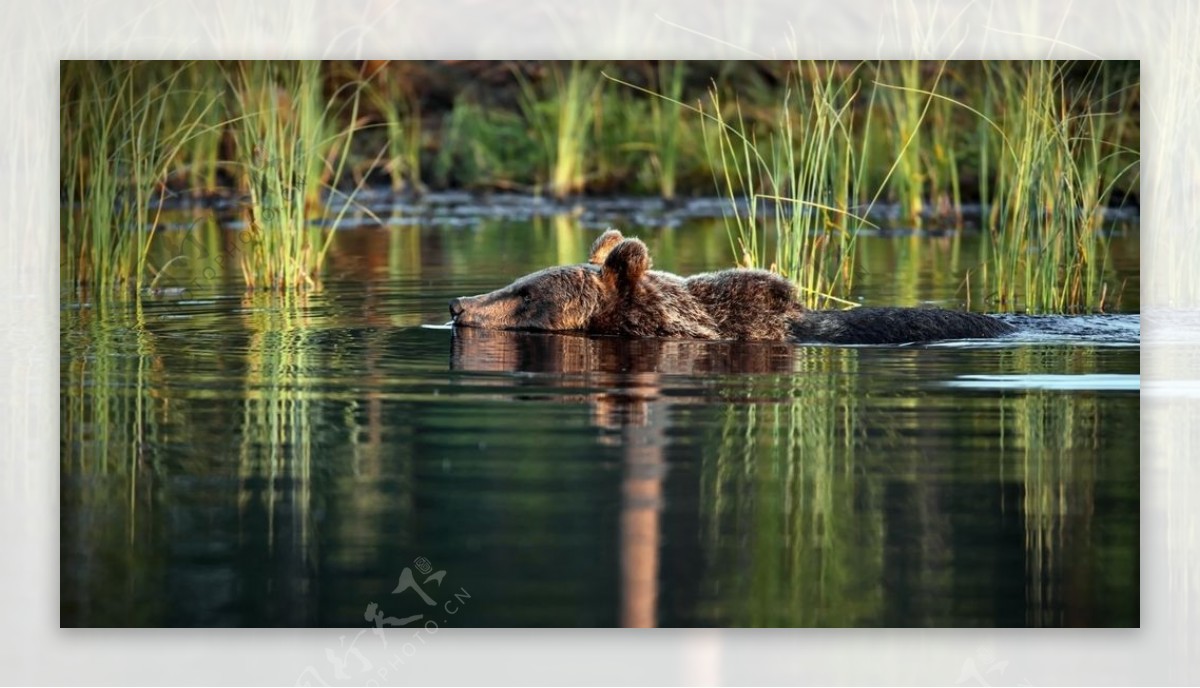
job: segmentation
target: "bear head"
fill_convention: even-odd
[[[650,275],[651,261],[647,247],[638,239],[627,239],[612,229],[594,243],[589,263],[548,268],[521,278],[504,288],[482,295],[453,299],[449,305],[456,326],[496,329],[555,331],[577,331],[603,335],[678,337],[705,339],[720,338],[716,326],[702,304],[692,296],[681,279],[661,279]]]

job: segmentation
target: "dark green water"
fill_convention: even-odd
[[[61,312],[61,624],[71,626],[368,626],[368,611],[395,624],[455,626],[1133,626],[1139,625],[1139,356],[1137,316],[1032,321],[1025,335],[996,344],[853,348],[613,339],[443,329],[450,297],[487,291],[545,265],[581,261],[595,232],[567,221],[359,229],[339,234],[325,291],[292,304],[218,280],[202,283],[180,296],[104,306],[65,295]],[[952,250],[942,238],[879,238],[866,243],[860,294],[872,304],[916,305],[916,297],[957,305],[953,250],[972,254],[971,240]],[[728,239],[709,222],[626,232],[647,238],[659,268],[686,273],[728,265]],[[1122,307],[1136,310],[1137,234],[1114,246],[1116,276],[1130,281]],[[192,253],[193,276],[214,256]],[[164,257],[180,239],[163,237]]]

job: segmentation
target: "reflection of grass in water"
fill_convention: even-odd
[[[144,327],[140,306],[130,310],[118,307],[113,313],[99,301],[98,312],[89,318],[91,351],[68,362],[64,383],[68,388],[63,395],[63,458],[69,473],[96,476],[120,476],[128,481],[129,533],[131,540],[136,522],[134,497],[138,481],[137,474],[146,459],[153,459],[145,451],[156,442],[146,436],[156,434],[157,416],[152,412],[154,401],[150,394],[151,361],[156,360],[153,344]],[[122,351],[121,342],[128,341],[127,331],[134,331],[136,351]]]
[[[1022,464],[1024,488],[1023,499],[1027,580],[1027,622],[1032,626],[1062,625],[1061,605],[1062,592],[1055,584],[1061,574],[1065,522],[1071,509],[1080,507],[1068,492],[1078,487],[1074,453],[1068,450],[1072,445],[1075,415],[1073,406],[1062,403],[1068,396],[1036,392],[1024,396],[1017,402],[1019,407],[1017,423],[1023,435],[1025,449]]]
[[[388,229],[388,277],[392,278],[420,276],[424,265],[422,257],[421,234],[418,227],[393,227]]]
[[[1087,600],[1089,605],[1101,602],[1120,612],[1114,618],[1122,618],[1131,602],[1136,611],[1137,512],[1130,520],[1105,519],[1103,528],[1094,526],[1097,507],[1097,476],[1102,470],[1110,481],[1123,462],[1132,459],[1121,447],[1136,447],[1136,439],[1130,444],[1100,446],[1103,409],[1108,408],[1097,395],[1054,391],[1032,390],[1006,400],[1006,406],[1014,416],[1006,425],[1017,434],[1019,457],[1016,478],[1022,485],[1026,579],[1026,623],[1031,626],[1089,625],[1097,620],[1078,616],[1079,599]],[[1012,368],[1037,372],[1041,369],[1095,371],[1094,351],[1073,352],[1069,360],[1039,361],[1031,351],[1011,351]],[[1115,493],[1137,492],[1136,482],[1104,490],[1111,511]]]
[[[61,474],[79,485],[70,492],[72,502],[62,504],[64,549],[74,552],[76,562],[88,562],[86,569],[62,571],[63,623],[87,625],[90,611],[105,619],[103,608],[121,608],[121,621],[136,624],[158,618],[166,601],[141,594],[156,567],[155,558],[142,552],[139,543],[148,540],[157,526],[152,518],[139,516],[139,510],[154,506],[150,499],[152,478],[161,472],[156,451],[164,441],[157,429],[170,410],[167,402],[150,390],[162,387],[162,369],[151,335],[145,330],[141,307],[112,309],[103,298],[96,303],[95,312],[77,315],[88,322],[70,324],[70,332],[86,330],[91,347],[64,364],[61,416]],[[125,581],[124,589],[91,590],[86,583],[88,578]],[[121,345],[129,340],[132,331],[133,350]],[[76,588],[73,581],[78,575],[85,583]],[[93,592],[102,592],[104,597],[92,597]]]
[[[580,225],[577,217],[566,215],[554,215],[550,220],[554,238],[552,243],[556,252],[554,265],[562,265],[583,262],[587,260],[586,251],[580,252],[575,247],[575,239],[580,236]]]
[[[308,599],[292,565],[315,561],[318,543],[313,515],[318,497],[313,490],[319,469],[323,495],[349,495],[344,499],[322,502],[331,513],[324,529],[336,545],[325,555],[341,564],[359,566],[371,561],[375,553],[345,543],[392,541],[402,545],[406,531],[384,517],[413,510],[410,493],[397,494],[392,481],[400,471],[404,485],[411,484],[412,462],[402,449],[395,452],[406,459],[384,452],[386,427],[378,360],[387,343],[384,336],[373,336],[349,367],[360,372],[363,390],[321,390],[317,382],[340,362],[313,338],[319,330],[307,314],[321,296],[301,294],[298,302],[285,301],[280,294],[261,292],[244,296],[246,330],[251,334],[247,343],[237,473],[239,484],[237,505],[242,522],[254,523],[261,514],[266,520],[265,543],[273,560],[280,562],[300,598]],[[321,454],[314,449],[322,436],[331,442]],[[249,539],[263,537],[261,531],[248,534]],[[358,615],[362,609],[348,609],[345,614]]]
[[[1017,415],[1013,422],[1021,438],[1022,452],[1019,479],[1023,484],[1022,512],[1024,517],[1026,572],[1027,624],[1033,626],[1060,626],[1067,622],[1063,617],[1066,591],[1058,586],[1063,579],[1068,531],[1076,538],[1088,539],[1094,502],[1099,410],[1094,397],[1057,392],[1031,391],[1012,400]],[[1083,521],[1073,528],[1071,521]]]
[[[594,233],[582,233],[578,217],[567,215],[555,215],[548,217],[533,217],[530,224],[533,236],[532,241],[510,237],[497,237],[506,243],[500,249],[512,254],[514,240],[521,253],[529,252],[531,265],[551,266],[587,262],[589,242],[594,238]]]
[[[248,344],[244,404],[238,474],[242,490],[238,498],[239,509],[245,509],[253,496],[246,484],[259,477],[265,481],[269,547],[275,543],[275,515],[278,509],[291,507],[292,523],[297,526],[301,552],[308,552],[312,457],[312,395],[304,390],[305,381],[316,372],[307,343],[311,330],[302,311],[291,304],[278,305],[278,298],[264,293],[247,296],[247,328],[252,333]],[[294,504],[277,504],[281,494],[293,498]]]
[[[853,441],[857,430],[857,401],[847,376],[856,368],[857,351],[810,348],[798,360],[801,374],[791,376],[790,402],[730,404],[715,457],[705,457],[701,491],[701,507],[718,580],[737,591],[721,596],[729,605],[707,610],[711,619],[737,626],[815,626],[868,624],[882,615],[882,592],[878,589],[883,555],[883,525],[877,509],[864,508],[860,502],[873,498],[854,477]]]

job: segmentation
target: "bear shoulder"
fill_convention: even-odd
[[[701,303],[713,318],[725,338],[734,339],[775,340],[786,338],[789,330],[788,321],[803,310],[797,299],[794,285],[783,277],[765,270],[753,269],[730,269],[691,276],[685,280],[688,291]]]

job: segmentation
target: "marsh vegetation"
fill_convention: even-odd
[[[348,213],[377,213],[359,200],[363,189],[386,188],[409,199],[449,188],[481,193],[512,192],[564,202],[564,209],[612,195],[655,197],[671,202],[698,196],[722,196],[731,264],[771,268],[795,280],[813,306],[853,297],[859,269],[858,236],[883,229],[985,233],[989,240],[967,262],[964,300],[989,310],[1047,312],[1112,309],[1125,288],[1112,277],[1105,226],[1115,207],[1135,216],[1139,189],[1140,90],[1137,63],[1099,62],[398,63],[336,62],[63,62],[62,97],[63,283],[101,293],[140,294],[178,264],[148,262],[149,248],[171,207],[219,201],[245,222],[247,238],[232,260],[247,288],[310,289],[321,282],[331,235]]]

